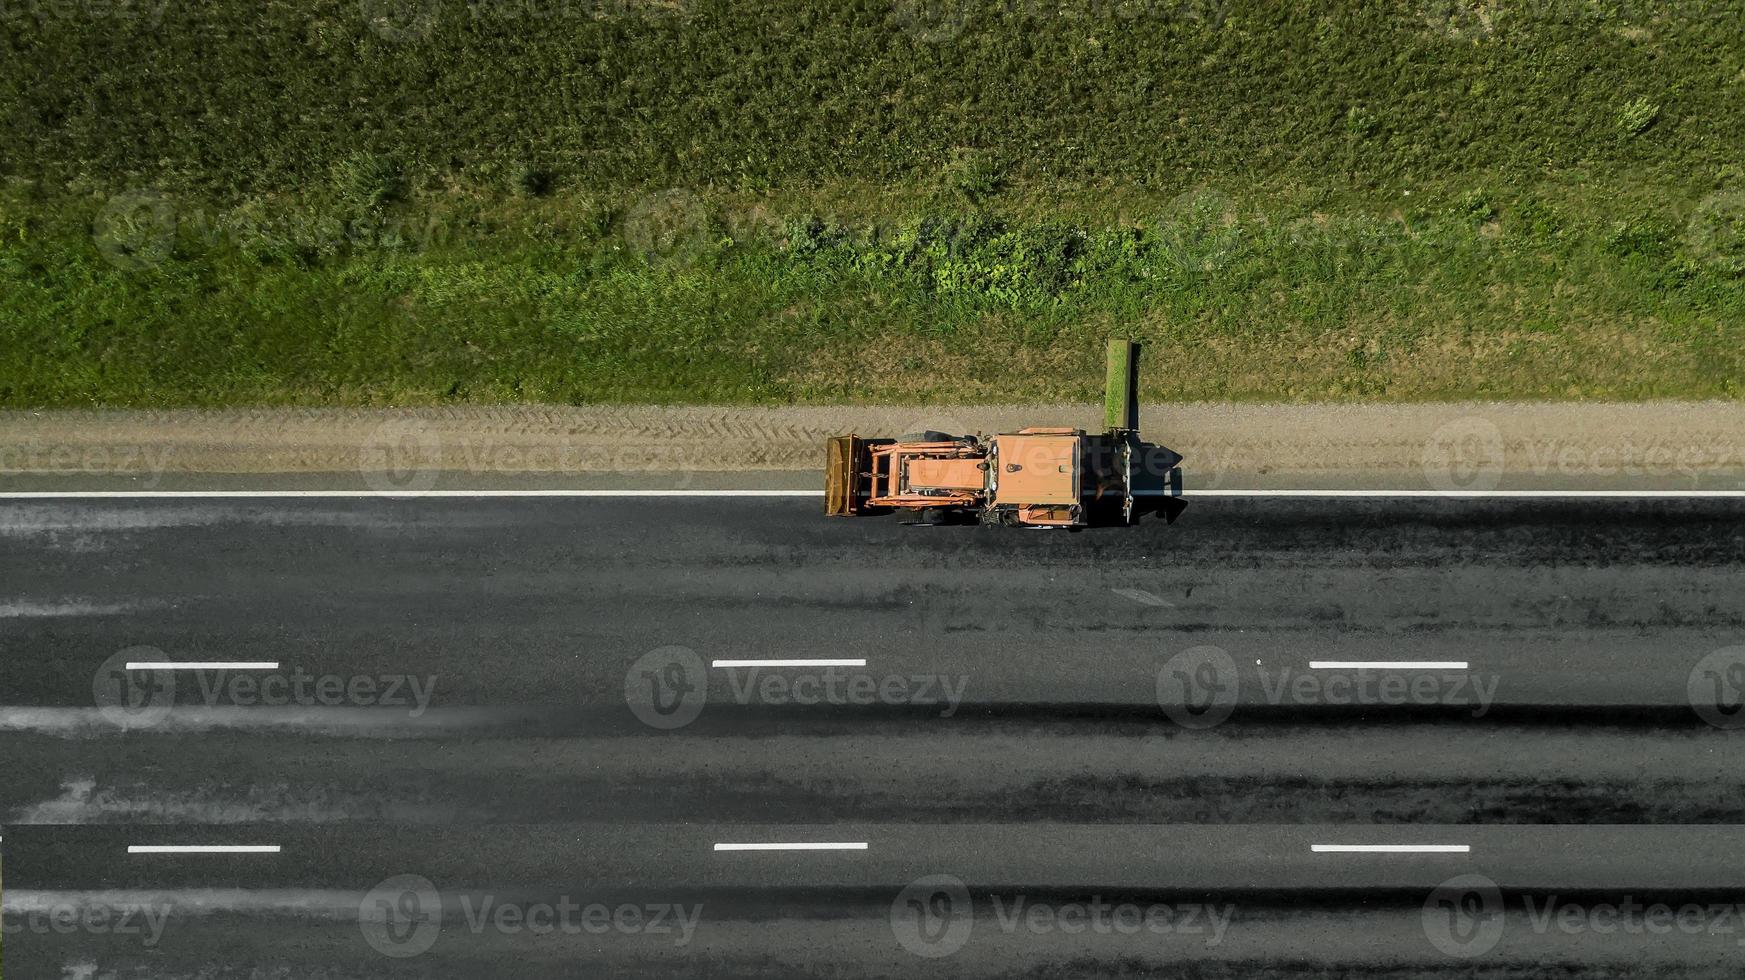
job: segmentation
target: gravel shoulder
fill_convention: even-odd
[[[661,484],[808,486],[815,482],[826,437],[848,432],[887,437],[928,428],[959,433],[1009,431],[1027,425],[1098,426],[1098,405],[904,406],[900,407],[520,406],[401,410],[277,409],[202,411],[56,411],[0,413],[0,484],[13,489],[112,482],[133,486],[186,486],[211,477],[314,479],[385,489],[476,486]],[[1152,405],[1143,413],[1145,435],[1183,454],[1186,486],[1201,488],[1366,486],[1442,490],[1572,487],[1745,489],[1745,402],[1568,403],[1472,402],[1405,405]]]

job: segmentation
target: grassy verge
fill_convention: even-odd
[[[0,114],[9,134],[0,172],[0,407],[413,403],[1095,399],[1105,335],[1146,339],[1149,399],[1345,399],[1740,397],[1745,316],[1745,1],[1469,0],[841,0],[316,0],[294,4],[119,1],[21,4],[0,18]]]
[[[850,187],[798,195],[671,190],[641,195],[432,195],[379,206],[276,197],[224,208],[153,195],[42,197],[17,186],[0,200],[0,309],[10,340],[0,351],[0,406],[438,403],[442,402],[1096,400],[1105,335],[1147,340],[1148,399],[1738,398],[1745,365],[1745,198],[1695,187],[1675,198],[1622,181],[1520,192],[1484,179],[1359,195],[1283,187],[1239,196],[1205,184],[1171,196],[1108,188],[1030,195],[1019,187],[973,205],[950,195]]]

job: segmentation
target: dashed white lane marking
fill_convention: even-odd
[[[1310,661],[1310,669],[1355,670],[1386,669],[1417,670],[1465,670],[1469,668],[1469,662],[1465,661]]]
[[[158,662],[143,661],[126,663],[126,669],[143,671],[154,670],[180,671],[185,670],[277,670],[281,665],[277,662]]]
[[[711,667],[722,668],[774,667],[867,667],[867,660],[862,659],[719,659],[711,662]]]
[[[228,854],[281,853],[281,845],[129,845],[126,851],[130,854]]]
[[[864,842],[754,842],[750,843],[715,843],[712,849],[717,852],[744,851],[862,851],[868,850],[868,843]]]
[[[1381,844],[1359,845],[1333,844],[1312,844],[1310,850],[1315,853],[1470,853],[1471,845],[1443,844]]]
[[[0,492],[0,500],[329,498],[378,498],[410,500],[420,498],[516,498],[520,497],[607,498],[683,497],[690,498],[821,498],[820,489],[641,489],[619,490],[579,489],[520,489],[514,490],[460,489],[397,492],[374,490],[220,490],[198,491],[24,491]],[[1186,489],[1179,495],[1189,497],[1429,498],[1476,499],[1745,499],[1745,490],[1507,490],[1467,491],[1358,489],[1256,489],[1244,490]],[[1135,494],[1139,496],[1170,496],[1174,494],[1161,492]]]

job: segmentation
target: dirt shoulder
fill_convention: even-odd
[[[930,428],[956,433],[1009,431],[1026,425],[1098,426],[1100,408],[1092,404],[937,407],[789,407],[531,406],[390,410],[310,409],[138,412],[0,412],[0,478],[16,487],[21,479],[68,477],[156,481],[191,475],[383,474],[392,487],[442,474],[449,485],[497,483],[533,477],[699,474],[738,475],[737,484],[762,473],[779,484],[803,485],[820,466],[824,439],[843,432],[889,436]],[[1745,402],[1675,402],[1578,404],[1497,402],[1367,406],[1191,404],[1150,406],[1143,415],[1145,435],[1183,454],[1190,487],[1370,485],[1435,489],[1560,486],[1745,488]]]

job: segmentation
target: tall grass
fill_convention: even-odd
[[[1238,198],[1213,190],[1131,205],[1141,217],[1074,224],[1052,208],[824,212],[818,200],[667,192],[623,201],[565,196],[417,202],[366,214],[284,202],[202,212],[168,200],[7,200],[0,256],[0,308],[11,341],[0,350],[0,403],[8,406],[287,403],[405,404],[450,401],[725,401],[1096,398],[1104,335],[1145,339],[1154,398],[1409,399],[1475,397],[1737,396],[1745,367],[1745,255],[1724,200],[1666,204],[1613,192],[1602,218],[1587,199],[1479,193],[1469,189],[1421,192],[1410,207],[1298,194]]]
[[[1172,193],[1206,180],[1288,180],[1305,185],[1365,187],[1483,171],[1522,181],[1619,173],[1673,183],[1739,176],[1745,5],[1741,0],[1329,0],[749,0],[324,0],[256,5],[213,0],[13,3],[0,18],[0,112],[9,134],[0,173],[57,183],[92,182],[111,190],[137,185],[220,196],[339,183],[364,196],[452,186],[792,188],[836,179],[891,184],[945,181],[970,198],[993,196],[1006,181],[1114,181]]]
[[[0,405],[169,404],[1094,397],[1104,335],[1144,338],[1165,398],[1343,398],[1738,396],[1745,241],[1745,2],[1144,0],[333,0],[252,5],[206,0],[15,4],[1,16],[0,385]]]

